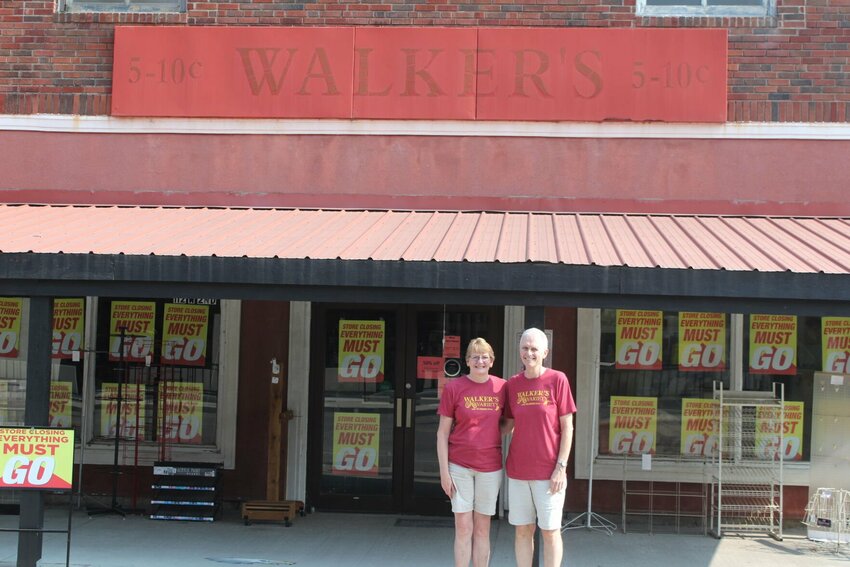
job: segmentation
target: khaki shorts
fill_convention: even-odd
[[[543,530],[550,530],[561,529],[566,488],[555,494],[549,492],[550,480],[536,480],[528,481],[515,479],[508,477],[509,523],[513,525],[527,525],[536,523]]]
[[[456,489],[454,495],[451,500],[453,513],[464,513],[474,511],[484,515],[491,516],[495,514],[498,494],[502,480],[502,470],[491,472],[481,472],[454,464],[449,462],[449,472]]]

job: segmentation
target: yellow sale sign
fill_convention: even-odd
[[[157,432],[160,439],[174,443],[185,444],[201,444],[202,437],[203,384],[196,383],[163,382],[159,385]]]
[[[166,364],[196,366],[204,366],[206,362],[208,319],[209,321],[209,305],[166,304],[164,308],[161,354],[161,363]]]
[[[0,488],[20,489],[71,490],[73,481],[74,433],[73,429],[0,428],[0,472]]]
[[[798,461],[802,459],[803,447],[803,422],[804,402],[785,402],[783,422],[780,417],[780,410],[774,407],[760,406],[756,408],[755,435],[755,448],[758,457],[766,460],[775,459],[779,453],[785,461],[790,460]],[[780,427],[782,434],[782,446],[780,446]]]
[[[823,317],[821,321],[822,333],[822,371],[832,373],[850,374],[850,317]]]
[[[797,340],[797,317],[790,315],[772,315],[752,314],[750,318],[749,341],[749,371],[753,374],[770,374],[795,375],[797,370],[796,350]]]
[[[144,395],[144,385],[128,384],[123,384],[121,388],[121,402],[120,439],[144,439],[145,410]],[[101,427],[100,434],[105,437],[115,437],[116,423],[116,417],[118,409],[118,383],[103,383],[101,387],[102,402],[101,407]]]
[[[18,358],[20,335],[22,311],[22,298],[16,298],[0,297],[0,357],[5,358]]]
[[[379,383],[384,381],[384,359],[385,321],[345,320],[339,320],[338,377],[338,382],[370,382]]]
[[[689,312],[679,312],[679,370],[687,372],[722,372],[726,367],[726,313]]]
[[[109,361],[121,361],[123,349],[123,360],[130,362],[145,362],[147,357],[152,354],[155,332],[155,302],[126,301],[112,301],[111,306]],[[123,330],[125,343],[121,344],[121,336]]]
[[[682,402],[681,419],[681,441],[680,454],[692,457],[711,457],[715,455],[718,447],[719,423],[719,402],[712,400],[704,399],[684,398]]]
[[[83,347],[84,327],[84,300],[80,298],[73,298],[69,299],[54,299],[53,311],[52,349],[51,359],[72,359],[74,351],[81,351]]]
[[[344,412],[335,412],[334,416],[333,443],[333,460],[332,473],[338,475],[377,476],[379,464],[380,428],[380,414],[375,414]]]
[[[660,370],[662,366],[662,335],[663,313],[658,311],[623,310],[619,309],[616,312],[616,368],[628,370]]]
[[[52,381],[50,385],[49,423],[51,427],[69,428],[72,427],[71,399],[72,393],[72,384],[69,382],[64,382]]]
[[[657,397],[641,397],[611,396],[610,401],[609,447],[610,453],[635,455],[644,454],[655,454],[656,446],[657,404]]]

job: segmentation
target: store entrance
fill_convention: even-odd
[[[440,486],[436,452],[437,408],[441,391],[447,381],[468,371],[463,360],[466,345],[473,337],[484,336],[498,351],[501,347],[502,309],[493,307],[443,306],[360,306],[316,304],[313,309],[311,376],[310,447],[308,474],[308,488],[311,499],[319,509],[410,513],[415,514],[450,514],[450,505]]]

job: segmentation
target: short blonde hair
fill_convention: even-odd
[[[466,359],[469,359],[474,352],[486,352],[490,356],[491,360],[495,360],[495,354],[492,346],[484,339],[479,337],[471,340],[468,345],[466,352]]]

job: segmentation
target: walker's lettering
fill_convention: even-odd
[[[675,122],[724,122],[726,118],[726,29],[622,29],[362,28],[223,28],[201,27],[116,27],[113,75],[113,114],[121,116],[169,116],[310,118],[526,120],[655,120]]]

